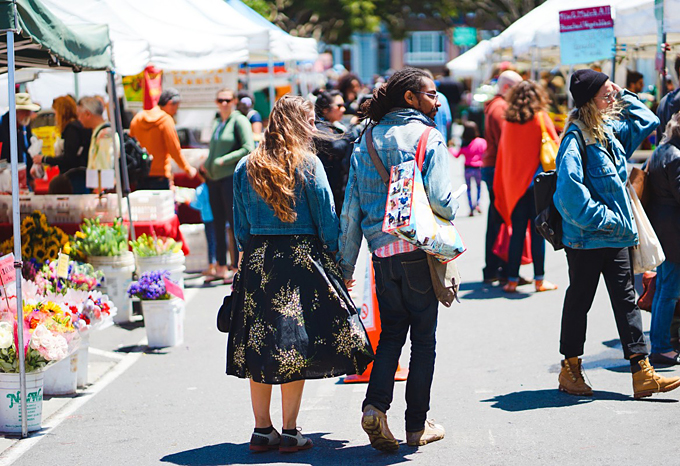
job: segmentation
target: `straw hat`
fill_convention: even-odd
[[[29,93],[18,93],[15,95],[16,103],[16,110],[28,110],[36,112],[40,110],[40,106],[32,102]]]

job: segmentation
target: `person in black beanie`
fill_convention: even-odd
[[[666,392],[680,387],[680,377],[665,378],[659,375],[649,363],[647,345],[643,332],[640,311],[636,303],[631,264],[630,248],[639,243],[637,230],[632,214],[630,200],[626,191],[627,171],[626,161],[638,146],[658,125],[659,120],[635,95],[611,82],[605,74],[589,69],[577,70],[571,77],[570,88],[576,107],[567,119],[556,161],[557,185],[554,202],[563,219],[563,243],[568,262],[570,283],[565,295],[561,326],[560,353],[564,355],[559,379],[559,389],[573,395],[590,396],[594,390],[584,381],[581,357],[584,353],[587,319],[599,282],[600,274],[604,276],[625,358],[631,362],[634,398],[648,397],[657,392]]]

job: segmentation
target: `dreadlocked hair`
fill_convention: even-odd
[[[248,158],[246,164],[249,181],[256,193],[274,210],[274,214],[283,222],[292,223],[298,218],[295,209],[295,188],[297,183],[304,182],[304,177],[311,169],[311,157],[313,150],[312,137],[314,128],[309,123],[309,117],[313,118],[314,112],[312,103],[299,96],[285,95],[276,102],[271,113],[267,127],[264,131],[262,142]]]
[[[425,72],[419,69],[411,67],[407,67],[393,74],[384,85],[375,88],[373,92],[372,98],[362,104],[359,111],[359,115],[362,120],[367,119],[373,122],[378,123],[391,109],[399,107],[409,107],[404,98],[404,94],[408,91],[417,92],[421,90],[423,83],[423,78],[430,78]]]

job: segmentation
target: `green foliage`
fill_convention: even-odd
[[[267,19],[293,35],[304,37],[313,37],[328,44],[340,44],[349,42],[351,34],[355,32],[377,32],[382,21],[395,39],[402,39],[408,29],[409,20],[416,18],[425,18],[443,28],[453,25],[452,17],[456,15],[460,0],[429,0],[425,1],[407,0],[278,0],[271,2],[260,0],[245,0],[245,3]]]
[[[130,241],[130,245],[135,255],[139,257],[148,257],[173,254],[181,251],[182,246],[182,242],[178,242],[171,238],[155,238],[142,233],[135,241]]]
[[[99,218],[93,219],[85,219],[81,227],[81,231],[76,233],[75,238],[75,242],[72,248],[72,255],[96,256],[116,256],[128,251],[128,232],[121,219],[119,218],[114,221],[113,225],[102,225]]]
[[[19,359],[17,356],[14,346],[8,347],[10,348],[0,349],[0,372],[7,373],[19,373]],[[35,372],[45,367],[48,362],[37,350],[29,347],[25,357],[25,369],[27,373]]]
[[[458,0],[456,3],[460,6],[460,10],[465,13],[476,13],[472,26],[488,29],[504,29],[515,21],[546,1],[547,0]],[[565,2],[565,9],[568,9],[568,2]]]

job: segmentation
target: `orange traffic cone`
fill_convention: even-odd
[[[381,323],[375,287],[374,271],[372,266],[372,262],[369,255],[366,275],[367,281],[364,285],[364,297],[361,309],[361,318],[368,335],[370,343],[375,353],[377,349],[381,330]],[[365,383],[369,382],[373,364],[372,362],[362,374],[350,375],[343,379],[343,383]],[[395,377],[395,381],[406,381],[408,374],[408,368],[404,369],[398,365]]]

